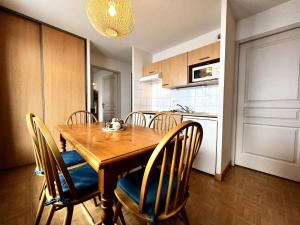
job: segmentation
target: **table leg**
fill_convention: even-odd
[[[103,225],[112,225],[114,224],[113,220],[114,214],[113,208],[114,198],[114,190],[116,186],[117,180],[117,176],[112,170],[108,169],[103,169],[99,171],[99,190],[101,193],[101,207],[103,211],[101,216],[101,220]]]
[[[66,141],[64,137],[60,134],[60,147],[61,151],[66,151]]]

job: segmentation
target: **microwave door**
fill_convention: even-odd
[[[200,71],[201,75],[200,74],[201,78],[206,78],[207,76],[207,78],[212,76],[212,67],[210,66],[202,69],[201,68],[201,73]]]
[[[200,79],[201,77],[200,70],[193,70],[193,81],[196,81]]]
[[[209,67],[201,68],[194,68],[193,71],[193,76],[192,78],[193,82],[198,81],[208,80],[212,78],[212,68],[210,65]]]

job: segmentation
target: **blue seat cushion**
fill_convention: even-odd
[[[80,163],[84,163],[85,161],[83,157],[75,150],[70,150],[62,152],[61,151],[61,156],[66,166],[69,167]]]
[[[70,150],[62,152],[61,151],[61,156],[64,162],[67,167],[73,166],[78,164],[86,162],[82,156],[75,150]],[[38,175],[45,175],[44,170],[35,168],[35,174]]]
[[[140,194],[143,176],[144,174],[144,168],[137,171],[130,173],[123,178],[119,179],[117,184],[120,189],[125,193],[138,205],[140,201]],[[154,211],[157,190],[159,181],[160,173],[160,169],[155,168],[150,178],[151,179],[146,197],[144,210],[153,220],[155,216]],[[164,178],[163,183],[160,201],[159,213],[164,210],[169,182],[169,175],[165,174]],[[175,193],[176,185],[176,178],[174,177],[172,185],[172,195],[176,194]]]
[[[69,170],[69,173],[76,189],[79,196],[79,198],[98,190],[98,174],[90,165],[86,164],[85,165]],[[69,187],[62,173],[61,175],[60,173],[59,178],[61,183],[63,194],[63,198],[67,200],[72,200],[72,198]]]

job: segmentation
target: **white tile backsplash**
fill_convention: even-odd
[[[218,85],[203,86],[186,88],[176,89],[170,89],[162,88],[161,82],[153,83],[142,83],[135,79],[135,87],[134,106],[134,110],[167,111],[177,108],[175,104],[180,104],[184,106],[187,106],[195,112],[201,112],[212,113],[217,114],[218,106]]]

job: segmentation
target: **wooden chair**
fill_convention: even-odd
[[[126,118],[124,122],[127,123],[132,124],[130,125],[144,127],[146,126],[146,119],[143,113],[141,112],[131,112]]]
[[[28,113],[26,116],[26,121],[28,129],[32,143],[36,166],[35,170],[35,174],[44,178],[43,184],[39,198],[40,202],[41,201],[41,197],[44,189],[45,187],[45,171],[42,165],[42,161],[41,150],[39,150],[39,147],[37,137],[37,133],[33,120],[36,116],[32,113]],[[74,150],[70,150],[65,152],[60,152],[62,158],[65,164],[68,168],[73,168],[73,167],[82,165],[87,162]],[[94,202],[95,206],[99,206],[98,205],[96,198],[94,198]],[[41,218],[37,218],[37,224],[38,224]],[[41,209],[40,216],[42,215],[43,209],[42,207]]]
[[[155,115],[154,116],[150,121],[149,124],[149,128],[152,128],[163,133],[167,133],[170,130],[177,126],[182,120],[182,116],[177,114],[165,113],[159,113]],[[172,159],[170,156],[167,161],[167,171],[170,172],[171,165],[172,161]],[[177,156],[176,163],[179,163],[179,159]],[[178,147],[181,148],[180,144]]]
[[[125,224],[121,210],[122,206],[149,224],[155,224],[159,221],[165,220],[180,213],[185,224],[189,224],[186,212],[185,207],[189,194],[189,181],[192,164],[197,154],[201,144],[203,135],[202,127],[198,122],[186,121],[169,131],[154,150],[147,164],[146,168],[131,173],[119,179],[115,193],[118,203],[117,202],[114,221],[116,222],[119,216],[123,225]],[[169,174],[166,170],[166,163],[169,154],[173,160]],[[175,163],[178,155],[180,159],[179,163]]]
[[[26,116],[26,120],[27,126],[29,131],[33,146],[36,163],[36,168],[35,173],[38,175],[43,175],[43,170],[41,167],[41,158],[39,154],[38,147],[36,132],[36,131],[33,125],[33,120],[36,116],[32,113],[28,113]],[[62,152],[60,153],[63,160],[67,167],[77,166],[80,164],[86,163],[84,159],[77,151],[73,150],[67,150],[69,151]]]
[[[84,123],[84,124],[89,123],[93,123],[98,122],[97,118],[90,112],[82,110],[80,110],[72,113],[68,118],[66,124],[68,125]]]
[[[166,133],[173,128],[177,126],[177,122],[175,118],[169,113],[159,113],[155,115],[154,116],[150,121],[149,124],[149,128],[153,128],[153,129],[161,131]]]
[[[39,154],[41,157],[41,166],[45,172],[46,183],[38,209],[38,212],[36,217],[35,224],[39,224],[44,205],[50,205],[51,207],[46,224],[50,224],[55,211],[65,208],[68,210],[63,224],[67,225],[71,224],[74,205],[80,204],[90,224],[94,224],[94,221],[83,203],[99,195],[98,188],[98,174],[92,167],[87,164],[69,170],[65,164],[58,148],[49,131],[39,117],[33,117],[33,126],[37,136]]]
[[[28,113],[27,115],[26,113],[26,120],[27,126],[30,136],[32,143],[33,150],[35,158],[36,167],[35,170],[35,174],[39,176],[44,176],[44,168],[42,168],[42,165],[40,153],[38,150],[38,144],[35,127],[34,128],[33,122],[33,118],[36,116],[32,113]]]
[[[98,122],[97,117],[96,119],[95,115],[90,112],[83,110],[79,110],[72,113],[71,113],[66,122],[67,125],[80,124],[94,123]],[[95,207],[99,206],[99,204],[96,199],[96,198],[93,199]],[[99,202],[100,200],[101,202],[100,198],[101,199],[99,195]],[[71,143],[70,146],[72,146]],[[68,151],[70,151],[69,149]]]
[[[90,112],[82,110],[80,110],[72,113],[71,114],[68,118],[66,122],[67,125],[70,125],[84,123],[84,124],[89,123],[89,122],[94,123],[98,122],[97,118]],[[83,159],[76,150],[67,150],[66,153],[61,153],[64,154],[69,155],[71,156],[69,160],[72,160],[72,157],[75,159],[76,158],[78,158],[79,161],[78,155],[79,156]],[[72,147],[71,143],[68,147]],[[64,160],[67,165],[66,160]],[[72,151],[72,155],[71,154]],[[64,159],[64,156],[63,157]]]

